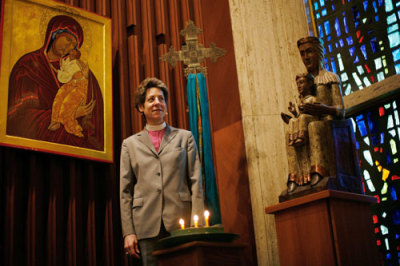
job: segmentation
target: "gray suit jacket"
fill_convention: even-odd
[[[120,174],[120,200],[122,229],[124,237],[129,234],[136,234],[138,239],[150,238],[158,235],[162,220],[168,232],[179,228],[179,219],[183,218],[187,226],[192,220],[193,215],[197,214],[201,218],[203,214],[203,197],[201,177],[201,166],[194,137],[190,131],[167,126],[158,152],[157,153],[146,129],[123,140],[121,151]]]

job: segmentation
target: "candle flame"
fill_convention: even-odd
[[[180,226],[181,224],[181,229],[184,229],[184,224],[185,224],[183,219],[180,219],[179,222]]]
[[[205,222],[205,226],[208,227],[209,225],[209,218],[210,214],[208,210],[207,210],[205,211],[204,212]]]

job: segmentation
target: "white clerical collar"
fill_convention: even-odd
[[[164,121],[162,124],[156,125],[152,125],[146,124],[145,128],[149,131],[159,131],[165,128],[166,127],[166,123]]]

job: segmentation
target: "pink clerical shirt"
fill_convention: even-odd
[[[165,128],[161,130],[153,131],[147,130],[155,148],[157,152],[158,152],[163,136],[165,132],[166,128]]]

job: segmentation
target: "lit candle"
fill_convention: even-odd
[[[185,223],[183,219],[181,219],[180,218],[179,223],[181,227],[181,229],[184,229],[186,227],[184,225]]]
[[[209,216],[210,214],[208,210],[207,210],[205,211],[204,212],[205,222],[205,226],[208,227],[209,225]]]
[[[199,218],[198,215],[194,215],[193,219],[194,221],[194,227],[197,228],[198,226],[198,222]]]

